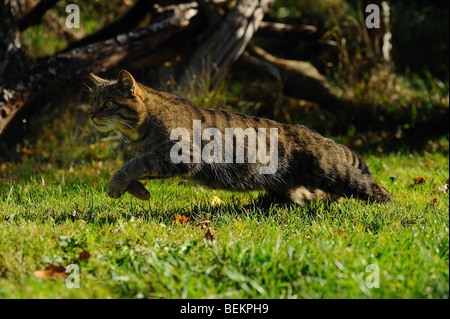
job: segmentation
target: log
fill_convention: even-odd
[[[125,34],[121,34],[112,39],[92,44],[63,53],[58,54],[46,60],[0,87],[0,133],[1,135],[16,113],[22,109],[30,108],[39,102],[40,105],[45,104],[55,93],[60,92],[61,88],[86,79],[89,73],[99,73],[119,66],[125,60],[134,60],[147,56],[157,49],[161,48],[170,38],[170,46],[177,42],[187,42],[193,34],[197,34],[204,26],[202,24],[203,20],[197,18],[198,11],[194,8],[183,11],[181,15],[169,19]]]

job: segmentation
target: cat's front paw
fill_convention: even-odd
[[[128,180],[124,174],[119,171],[114,174],[114,175],[109,184],[108,189],[108,196],[111,198],[119,198],[125,193],[132,182]]]
[[[135,181],[131,183],[131,184],[126,191],[135,197],[141,200],[149,200],[150,196],[150,194],[144,186],[140,182],[136,181]]]

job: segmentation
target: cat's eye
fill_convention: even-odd
[[[106,107],[110,107],[113,106],[113,102],[111,101],[107,101],[105,104]]]

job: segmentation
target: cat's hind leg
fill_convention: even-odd
[[[326,200],[338,201],[340,196],[332,195],[320,189],[308,188],[304,186],[298,186],[290,188],[274,191],[269,191],[270,196],[277,201],[284,202],[291,202],[300,205],[306,205],[317,200],[328,201]]]
[[[339,201],[339,196],[335,196],[328,193],[320,189],[306,188],[308,187],[300,186],[299,187],[288,189],[286,192],[287,197],[293,202],[297,204],[302,205],[308,204],[317,200],[328,201],[328,200],[335,201]]]

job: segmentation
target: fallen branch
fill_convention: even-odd
[[[279,70],[283,84],[283,89],[284,93],[290,96],[319,103],[323,108],[334,109],[341,104],[340,100],[334,93],[336,90],[320,72],[309,62],[281,59],[270,54],[261,48],[250,43],[247,48],[250,55],[257,59],[261,60],[258,65],[270,63],[271,67],[267,66],[264,68],[278,80],[280,76],[272,68]],[[248,62],[253,62],[249,58]]]
[[[306,40],[312,40],[320,38],[320,33],[317,26],[311,25],[295,25],[275,22],[261,21],[258,31],[257,30],[257,35],[262,36],[274,37],[287,39]]]
[[[147,15],[149,11],[151,6],[153,5],[152,1],[144,0],[138,0],[120,19],[116,20],[112,23],[104,27],[98,31],[83,38],[78,41],[71,42],[63,52],[66,52],[75,48],[87,45],[93,43],[105,40],[115,36],[120,33],[124,33],[129,31],[136,27],[143,18]]]

